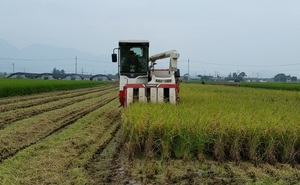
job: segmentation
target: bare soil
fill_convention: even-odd
[[[228,161],[221,163],[219,163],[207,156],[203,161],[193,160],[187,161],[170,159],[166,161],[158,159],[147,159],[143,157],[143,155],[133,157],[132,159],[129,159],[127,149],[125,145],[121,147],[117,147],[114,157],[108,160],[111,162],[109,170],[104,167],[110,165],[104,165],[98,162],[92,172],[101,169],[107,172],[97,177],[102,177],[94,184],[128,184],[132,185],[147,184],[184,184],[188,185],[193,184],[229,184],[234,184],[238,185],[243,184],[299,184],[300,180],[300,165],[292,166],[288,164],[283,164],[279,163],[272,165],[265,163],[256,165],[246,161],[238,163]],[[100,159],[101,154],[93,161],[96,161]]]

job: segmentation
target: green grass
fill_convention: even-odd
[[[37,94],[35,93],[48,92],[62,90],[70,90],[74,89],[92,87],[103,84],[107,84],[109,82],[89,81],[78,81],[56,80],[41,80],[21,79],[0,79],[0,97],[7,97],[11,96]]]

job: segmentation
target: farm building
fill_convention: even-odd
[[[99,75],[95,75],[91,77],[90,78],[91,81],[110,81],[111,80],[107,75],[97,74]]]
[[[16,72],[18,73],[13,73],[7,76],[7,78],[14,78],[29,79],[35,79],[39,74],[34,73],[30,73]]]
[[[93,75],[95,76],[83,74],[62,74],[44,73],[34,73],[16,72],[18,73],[13,73],[6,77],[9,78],[30,79],[34,79],[53,80],[85,80],[104,81],[110,81],[112,80],[109,76],[101,74]]]

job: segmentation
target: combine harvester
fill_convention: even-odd
[[[180,72],[177,66],[177,59],[179,58],[179,54],[176,50],[172,50],[154,55],[149,57],[149,41],[143,40],[121,40],[118,47],[113,49],[112,60],[114,62],[118,62],[119,80],[119,99],[121,106],[126,107],[130,105],[130,103],[138,101],[139,102],[169,102],[173,104],[177,103],[179,99],[178,95],[179,91],[179,82]],[[165,69],[155,69],[156,60],[170,58],[169,68]],[[118,56],[115,52],[116,49],[118,50]]]

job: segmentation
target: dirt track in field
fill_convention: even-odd
[[[66,92],[46,93],[48,94],[30,96],[14,98],[4,99],[0,100],[0,129],[4,128],[7,125],[13,122],[39,114],[49,111],[57,109],[88,99],[92,97],[97,97],[102,95],[111,91],[111,88],[103,88],[100,93],[98,89],[90,89],[78,90],[70,92]]]
[[[105,86],[101,87],[77,90],[52,93],[48,93],[37,95],[22,97],[17,97],[2,99],[0,100],[1,104],[0,109],[1,110],[0,117],[0,162],[14,155],[26,147],[33,145],[55,133],[63,129],[85,115],[117,98],[116,97],[116,86]]]

